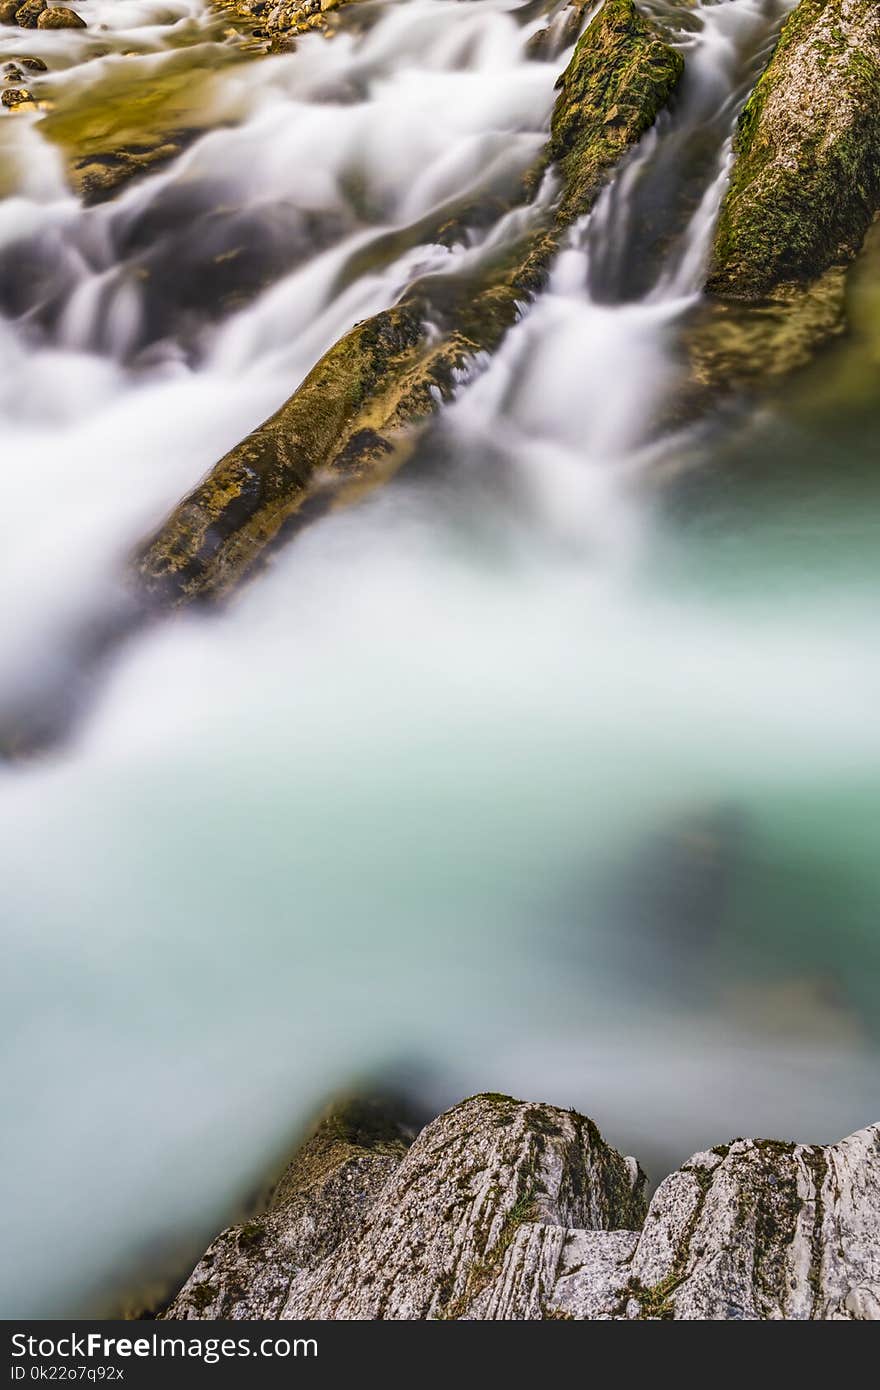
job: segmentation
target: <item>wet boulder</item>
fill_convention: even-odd
[[[41,10],[37,20],[36,27],[40,29],[60,29],[83,28],[87,27],[86,22],[73,10],[63,6],[55,6]]]
[[[555,164],[564,182],[560,216],[566,223],[590,210],[603,181],[622,156],[649,129],[674,92],[685,68],[682,55],[665,41],[659,29],[629,0],[607,0],[579,40],[570,63],[559,80],[560,94],[553,111],[550,136],[543,165]]]
[[[12,88],[4,90],[0,97],[0,101],[4,107],[11,109],[33,102],[33,98],[31,94],[27,89],[19,88]]]
[[[40,15],[46,10],[46,0],[25,0],[25,3],[18,8],[15,13],[15,21],[20,27],[36,29]]]
[[[880,7],[875,0],[802,0],[783,26],[777,48],[742,113],[734,141],[735,162],[716,233],[708,288],[711,294],[734,300],[759,301],[791,285],[802,285],[853,259],[880,204]]]
[[[527,42],[525,49],[526,58],[533,61],[553,61],[572,44],[576,41],[582,28],[587,7],[585,0],[573,0],[546,26],[536,31]]]

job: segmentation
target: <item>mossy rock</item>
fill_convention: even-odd
[[[684,330],[693,384],[698,387],[735,390],[765,386],[807,365],[820,347],[846,331],[846,270],[834,265],[810,284],[784,284],[759,302],[705,299]]]
[[[656,26],[644,17],[630,0],[607,0],[578,42],[570,63],[560,80],[561,91],[552,115],[550,139],[538,172],[550,164],[556,164],[564,182],[559,217],[564,224],[589,211],[608,172],[653,123],[673,92],[685,69],[682,54],[665,42]]]
[[[782,287],[815,279],[831,267],[852,261],[880,204],[880,4],[875,0],[803,0],[784,25],[776,49],[741,116],[735,139],[735,161],[730,186],[720,215],[708,288],[714,295],[741,300],[761,300]]]
[[[149,600],[173,604],[224,596],[252,571],[270,547],[311,514],[305,503],[321,512],[331,488],[369,477],[382,477],[401,431],[424,420],[446,399],[481,354],[493,353],[527,301],[540,289],[564,228],[593,205],[619,158],[653,122],[681,75],[683,62],[629,0],[607,0],[579,42],[562,81],[543,167],[559,160],[564,191],[556,208],[470,275],[435,275],[415,283],[400,303],[355,326],[327,352],[281,409],[226,455],[138,553],[134,566]]]

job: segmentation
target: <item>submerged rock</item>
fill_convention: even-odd
[[[715,296],[758,301],[784,286],[807,282],[854,257],[880,204],[880,6],[876,0],[802,0],[783,27],[777,47],[742,114],[735,139],[735,164],[717,229],[708,288]]]
[[[40,29],[52,29],[83,28],[87,27],[86,22],[73,10],[63,6],[53,6],[42,11],[38,17],[36,27]]]
[[[135,58],[108,71],[95,82],[76,91],[41,121],[41,134],[63,151],[72,187],[87,204],[103,200],[136,175],[176,157],[215,117],[214,99],[221,87],[211,67],[201,65],[195,52],[191,59],[184,51],[157,68]],[[234,51],[226,61],[238,61]]]
[[[411,1145],[395,1130],[377,1142],[358,1142],[321,1127],[294,1162],[264,1216],[219,1236],[165,1314],[169,1317],[540,1320],[545,1319],[880,1319],[880,1125],[828,1147],[743,1139],[694,1156],[660,1185],[646,1212],[641,1168],[606,1145],[592,1121],[573,1112],[492,1094],[466,1100],[429,1124]]]
[[[172,604],[224,595],[242,580],[303,509],[312,487],[377,473],[401,430],[426,418],[445,400],[480,355],[494,351],[527,302],[541,285],[561,235],[573,219],[589,210],[621,156],[652,124],[682,71],[682,61],[629,0],[607,0],[579,42],[561,84],[546,154],[527,182],[533,190],[548,165],[558,160],[563,187],[556,209],[472,276],[437,275],[418,282],[397,305],[358,325],[330,349],[280,410],[226,455],[146,544],[135,560],[138,575],[149,598]]]

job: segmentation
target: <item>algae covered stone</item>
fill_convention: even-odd
[[[578,42],[570,64],[560,80],[561,90],[553,113],[545,163],[556,163],[564,183],[560,214],[566,222],[588,211],[595,199],[598,182],[655,121],[659,112],[667,103],[684,71],[683,56],[663,39],[657,27],[643,16],[631,0],[607,0]]]
[[[783,27],[777,47],[742,114],[735,138],[735,164],[719,221],[708,288],[715,295],[744,300],[759,300],[785,284],[806,282],[854,257],[880,204],[880,5],[877,0],[802,0]]]
[[[608,0],[579,42],[572,62],[563,76],[545,159],[527,182],[532,189],[547,164],[558,159],[564,188],[556,207],[536,215],[530,227],[468,274],[426,277],[412,286],[399,304],[358,325],[331,347],[284,406],[222,459],[139,551],[134,565],[149,600],[173,604],[226,595],[254,568],[267,548],[290,529],[311,491],[335,479],[376,473],[403,428],[422,422],[450,396],[481,355],[493,352],[527,303],[543,284],[549,264],[570,221],[593,206],[616,163],[653,122],[681,74],[682,60],[629,0]]]

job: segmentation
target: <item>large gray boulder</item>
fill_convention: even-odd
[[[366,1215],[363,1224],[324,1261],[293,1279],[284,1318],[413,1319],[480,1316],[519,1232],[532,1227],[563,1232],[571,1228],[596,1231],[639,1226],[644,1216],[644,1177],[634,1159],[626,1159],[605,1144],[593,1123],[576,1112],[518,1102],[504,1096],[482,1095],[461,1103],[427,1126]]]
[[[652,1201],[641,1234],[558,1231],[546,1226],[523,1229],[510,1249],[490,1299],[480,1310],[480,1316],[507,1318],[746,1320],[880,1319],[880,1127],[873,1126],[827,1148],[748,1139],[696,1155],[661,1184]]]
[[[214,1242],[165,1316],[187,1318],[574,1320],[880,1319],[880,1125],[828,1146],[741,1139],[694,1156],[659,1186],[646,1212],[639,1164],[608,1146],[592,1122],[575,1112],[486,1094],[463,1102],[429,1124],[408,1149],[404,1132],[380,1126],[353,1143],[350,1128],[339,1138],[339,1120],[331,1121],[300,1151],[263,1219],[229,1229]]]

